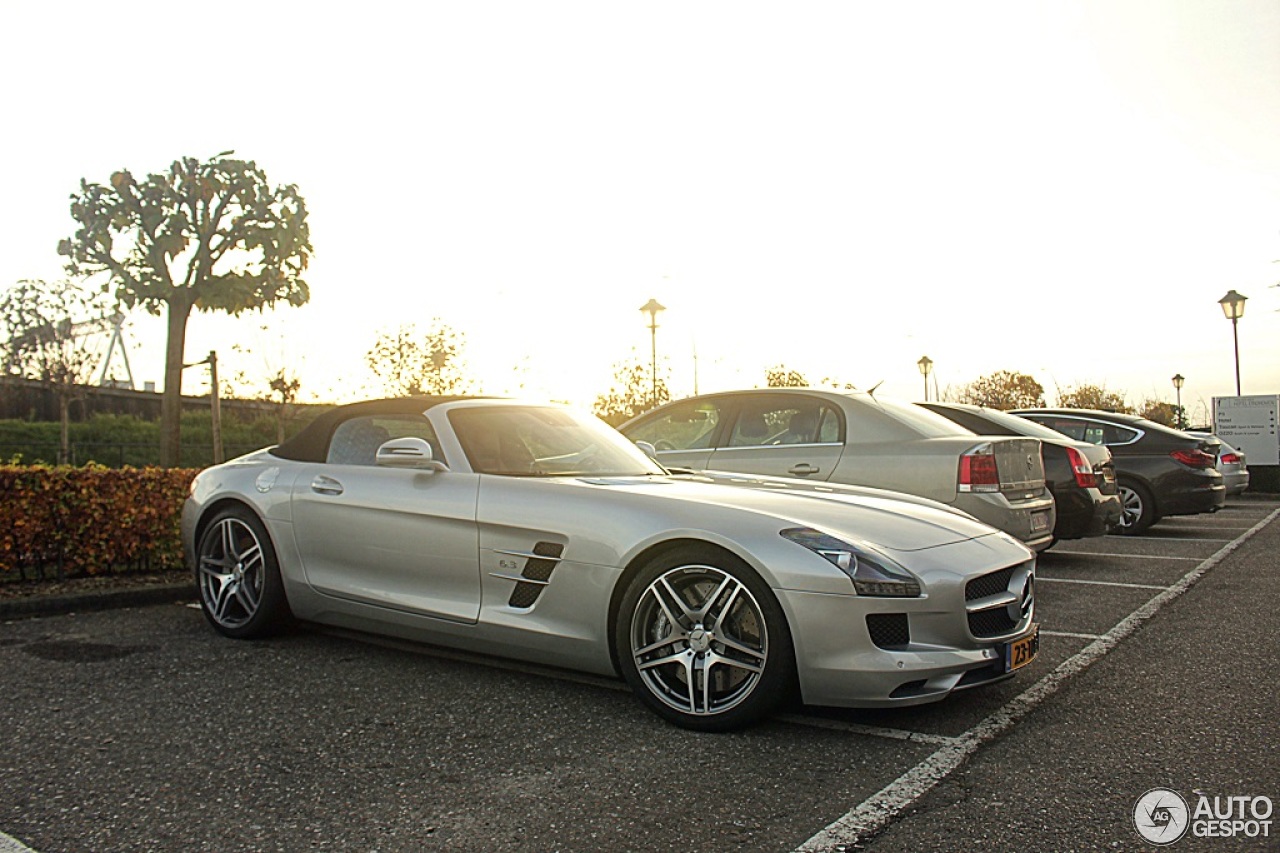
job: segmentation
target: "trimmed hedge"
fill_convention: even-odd
[[[179,531],[181,509],[197,469],[126,468],[113,470],[96,464],[84,467],[14,466],[0,466],[0,579],[62,577],[103,574],[132,570],[151,571],[183,568],[183,556]]]

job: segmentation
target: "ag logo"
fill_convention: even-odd
[[[1189,811],[1186,801],[1177,793],[1169,789],[1155,788],[1145,793],[1136,803],[1133,814],[1134,825],[1145,840],[1157,845],[1169,845],[1181,839],[1189,827]]]

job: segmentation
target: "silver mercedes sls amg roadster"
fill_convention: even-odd
[[[1013,538],[933,501],[877,490],[744,475],[675,476],[596,417],[560,405],[480,398],[404,398],[351,404],[327,411],[290,441],[208,469],[196,477],[182,516],[183,539],[207,619],[223,636],[245,638],[264,636],[291,618],[622,677],[649,707],[677,725],[699,730],[728,730],[757,720],[794,694],[813,705],[888,707],[940,700],[956,690],[1004,679],[1035,656],[1038,637],[1034,616],[1034,553]]]

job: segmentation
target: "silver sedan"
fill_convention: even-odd
[[[946,503],[1012,535],[1038,551],[1053,544],[1057,508],[1046,484],[1040,441],[1036,438],[1001,435],[981,437],[940,415],[912,404],[858,392],[840,392],[808,388],[770,388],[708,394],[673,402],[633,418],[619,428],[630,438],[652,446],[663,465],[693,469],[743,472],[876,487],[910,493]]]
[[[650,708],[676,724],[705,731],[737,728],[766,715],[795,690],[810,704],[890,707],[938,700],[957,690],[1004,679],[1035,656],[1034,554],[1019,541],[932,501],[886,493],[764,478],[672,476],[598,419],[566,407],[488,399],[408,398],[352,404],[326,412],[293,440],[201,472],[183,511],[183,538],[207,620],[220,634],[235,638],[262,637],[292,618],[623,677]]]

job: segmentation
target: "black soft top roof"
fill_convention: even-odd
[[[435,406],[457,400],[478,398],[463,396],[417,396],[365,401],[339,406],[324,412],[295,436],[269,451],[272,455],[291,460],[309,462],[325,462],[331,437],[339,424],[354,417],[394,414],[420,414]]]

